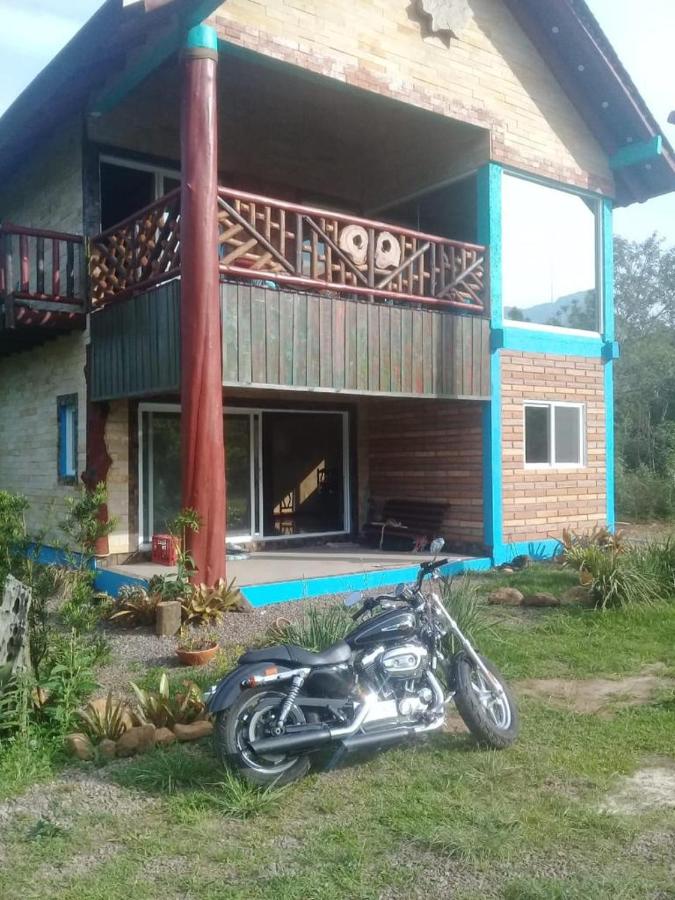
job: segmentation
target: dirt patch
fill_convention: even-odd
[[[60,828],[68,829],[79,816],[108,814],[132,817],[157,801],[134,792],[104,781],[93,773],[74,770],[49,783],[36,785],[22,796],[0,803],[0,835],[4,826],[24,822],[28,827],[42,820]]]
[[[621,708],[649,703],[659,692],[675,689],[675,679],[656,673],[663,667],[655,666],[639,675],[612,679],[601,678],[582,680],[558,679],[531,679],[518,682],[516,686],[517,693],[522,696],[529,696],[544,700],[555,706],[581,713],[593,714],[607,712],[611,709]]]
[[[666,757],[654,761],[653,765],[643,768],[622,779],[601,805],[601,811],[622,814],[635,814],[662,809],[675,809],[675,760]]]

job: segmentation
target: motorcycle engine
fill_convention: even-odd
[[[358,667],[377,690],[383,702],[381,704],[383,710],[387,707],[390,716],[400,716],[411,719],[416,719],[426,711],[432,701],[432,692],[425,684],[424,675],[428,666],[428,651],[424,645],[415,640],[385,650],[383,646],[362,655]]]

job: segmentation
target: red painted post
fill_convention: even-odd
[[[222,390],[222,355],[219,286],[217,203],[218,170],[217,157],[217,36],[213,29],[200,25],[190,30],[183,54],[183,86],[181,132],[182,176],[181,195],[181,423],[182,505],[197,511],[202,523],[198,534],[188,533],[188,547],[197,567],[196,581],[212,585],[225,575],[225,463]]]

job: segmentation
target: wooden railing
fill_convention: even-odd
[[[85,309],[84,243],[82,236],[41,229],[29,228],[4,222],[0,229],[0,297],[2,301],[5,327],[12,327],[20,323],[47,324],[82,315]]]
[[[89,273],[92,307],[102,306],[107,302],[147,288],[152,285],[175,276],[180,273],[180,189],[176,189],[149,206],[97,236],[90,243]]]
[[[222,187],[218,188],[219,267],[222,278],[259,280],[267,284],[364,296],[371,299],[412,302],[479,313],[486,313],[487,280],[485,247],[451,240],[380,222],[285,202]],[[92,306],[96,308],[180,274],[180,189],[176,190],[90,241],[89,271]]]
[[[486,254],[483,246],[454,241],[404,228],[311,207],[297,205],[222,187],[218,190],[221,275],[234,278],[259,279],[277,284],[322,291],[327,290],[383,299],[406,301],[483,313],[486,308]]]

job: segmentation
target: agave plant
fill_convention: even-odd
[[[155,623],[157,605],[161,598],[156,593],[149,593],[143,588],[139,586],[123,586],[119,592],[118,603],[109,619],[121,621],[119,622],[130,627],[141,625],[151,625]]]
[[[218,622],[226,612],[239,611],[243,609],[241,594],[234,586],[234,578],[229,584],[221,578],[218,583],[212,587],[202,584],[194,587],[181,598],[183,622],[187,625],[195,625],[210,622]]]
[[[94,701],[89,703],[86,708],[78,712],[79,718],[83,721],[85,729],[91,738],[96,742],[106,739],[116,741],[127,729],[131,723],[130,715],[127,706],[120,700],[113,697],[112,692],[108,692],[104,706]]]
[[[163,673],[160,678],[157,691],[146,690],[142,689],[132,682],[131,686],[138,700],[137,718],[143,723],[151,723],[158,727],[172,727],[176,724],[188,724],[196,720],[204,711],[204,705],[199,687],[193,682],[186,681],[182,683],[182,691],[172,690],[167,674]]]

